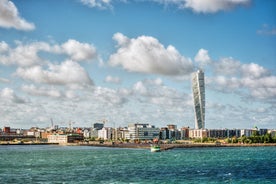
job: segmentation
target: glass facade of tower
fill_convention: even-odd
[[[205,129],[205,89],[204,76],[204,72],[201,70],[196,71],[198,72],[193,73],[192,78],[192,83],[193,99],[194,103],[195,119],[195,129]]]

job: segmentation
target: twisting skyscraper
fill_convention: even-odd
[[[204,77],[204,73],[202,70],[198,70],[198,71],[192,74],[192,83],[193,99],[194,103],[195,119],[195,129],[205,129],[205,88]]]

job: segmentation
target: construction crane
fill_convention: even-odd
[[[52,117],[50,120],[51,120],[51,129],[54,129],[54,125]]]
[[[108,122],[108,120],[104,118],[105,119],[98,120],[98,121],[103,123],[104,124]]]
[[[69,121],[69,131],[73,130],[72,129],[72,124],[75,124],[75,122],[73,122]]]

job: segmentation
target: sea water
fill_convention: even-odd
[[[176,149],[153,153],[148,149],[102,148],[104,147],[41,145],[20,145],[16,146],[0,146],[0,183],[101,183],[99,184],[112,183],[116,184],[125,183],[141,184],[144,183],[212,183],[276,183],[276,147],[243,147],[221,148],[190,148]]]

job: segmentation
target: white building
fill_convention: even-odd
[[[48,142],[49,143],[60,143],[58,144],[67,143],[72,143],[76,142],[83,141],[83,135],[77,134],[51,134],[47,136]]]
[[[190,129],[189,132],[189,137],[192,138],[202,138],[207,137],[208,131],[205,129]]]
[[[67,135],[53,134],[52,135],[48,135],[47,137],[48,139],[48,143],[67,143],[68,141],[68,137]]]
[[[136,123],[138,124],[129,124],[128,126],[128,130],[125,135],[127,137],[125,137],[126,139],[135,140],[149,140],[153,139],[157,137],[159,137],[160,129],[148,124],[140,124]]]
[[[98,138],[105,139],[103,140],[108,140],[112,139],[113,128],[108,127],[104,127],[100,130],[98,130]]]
[[[91,134],[91,132],[87,129],[86,128],[83,132],[84,139],[85,138],[90,138]]]

